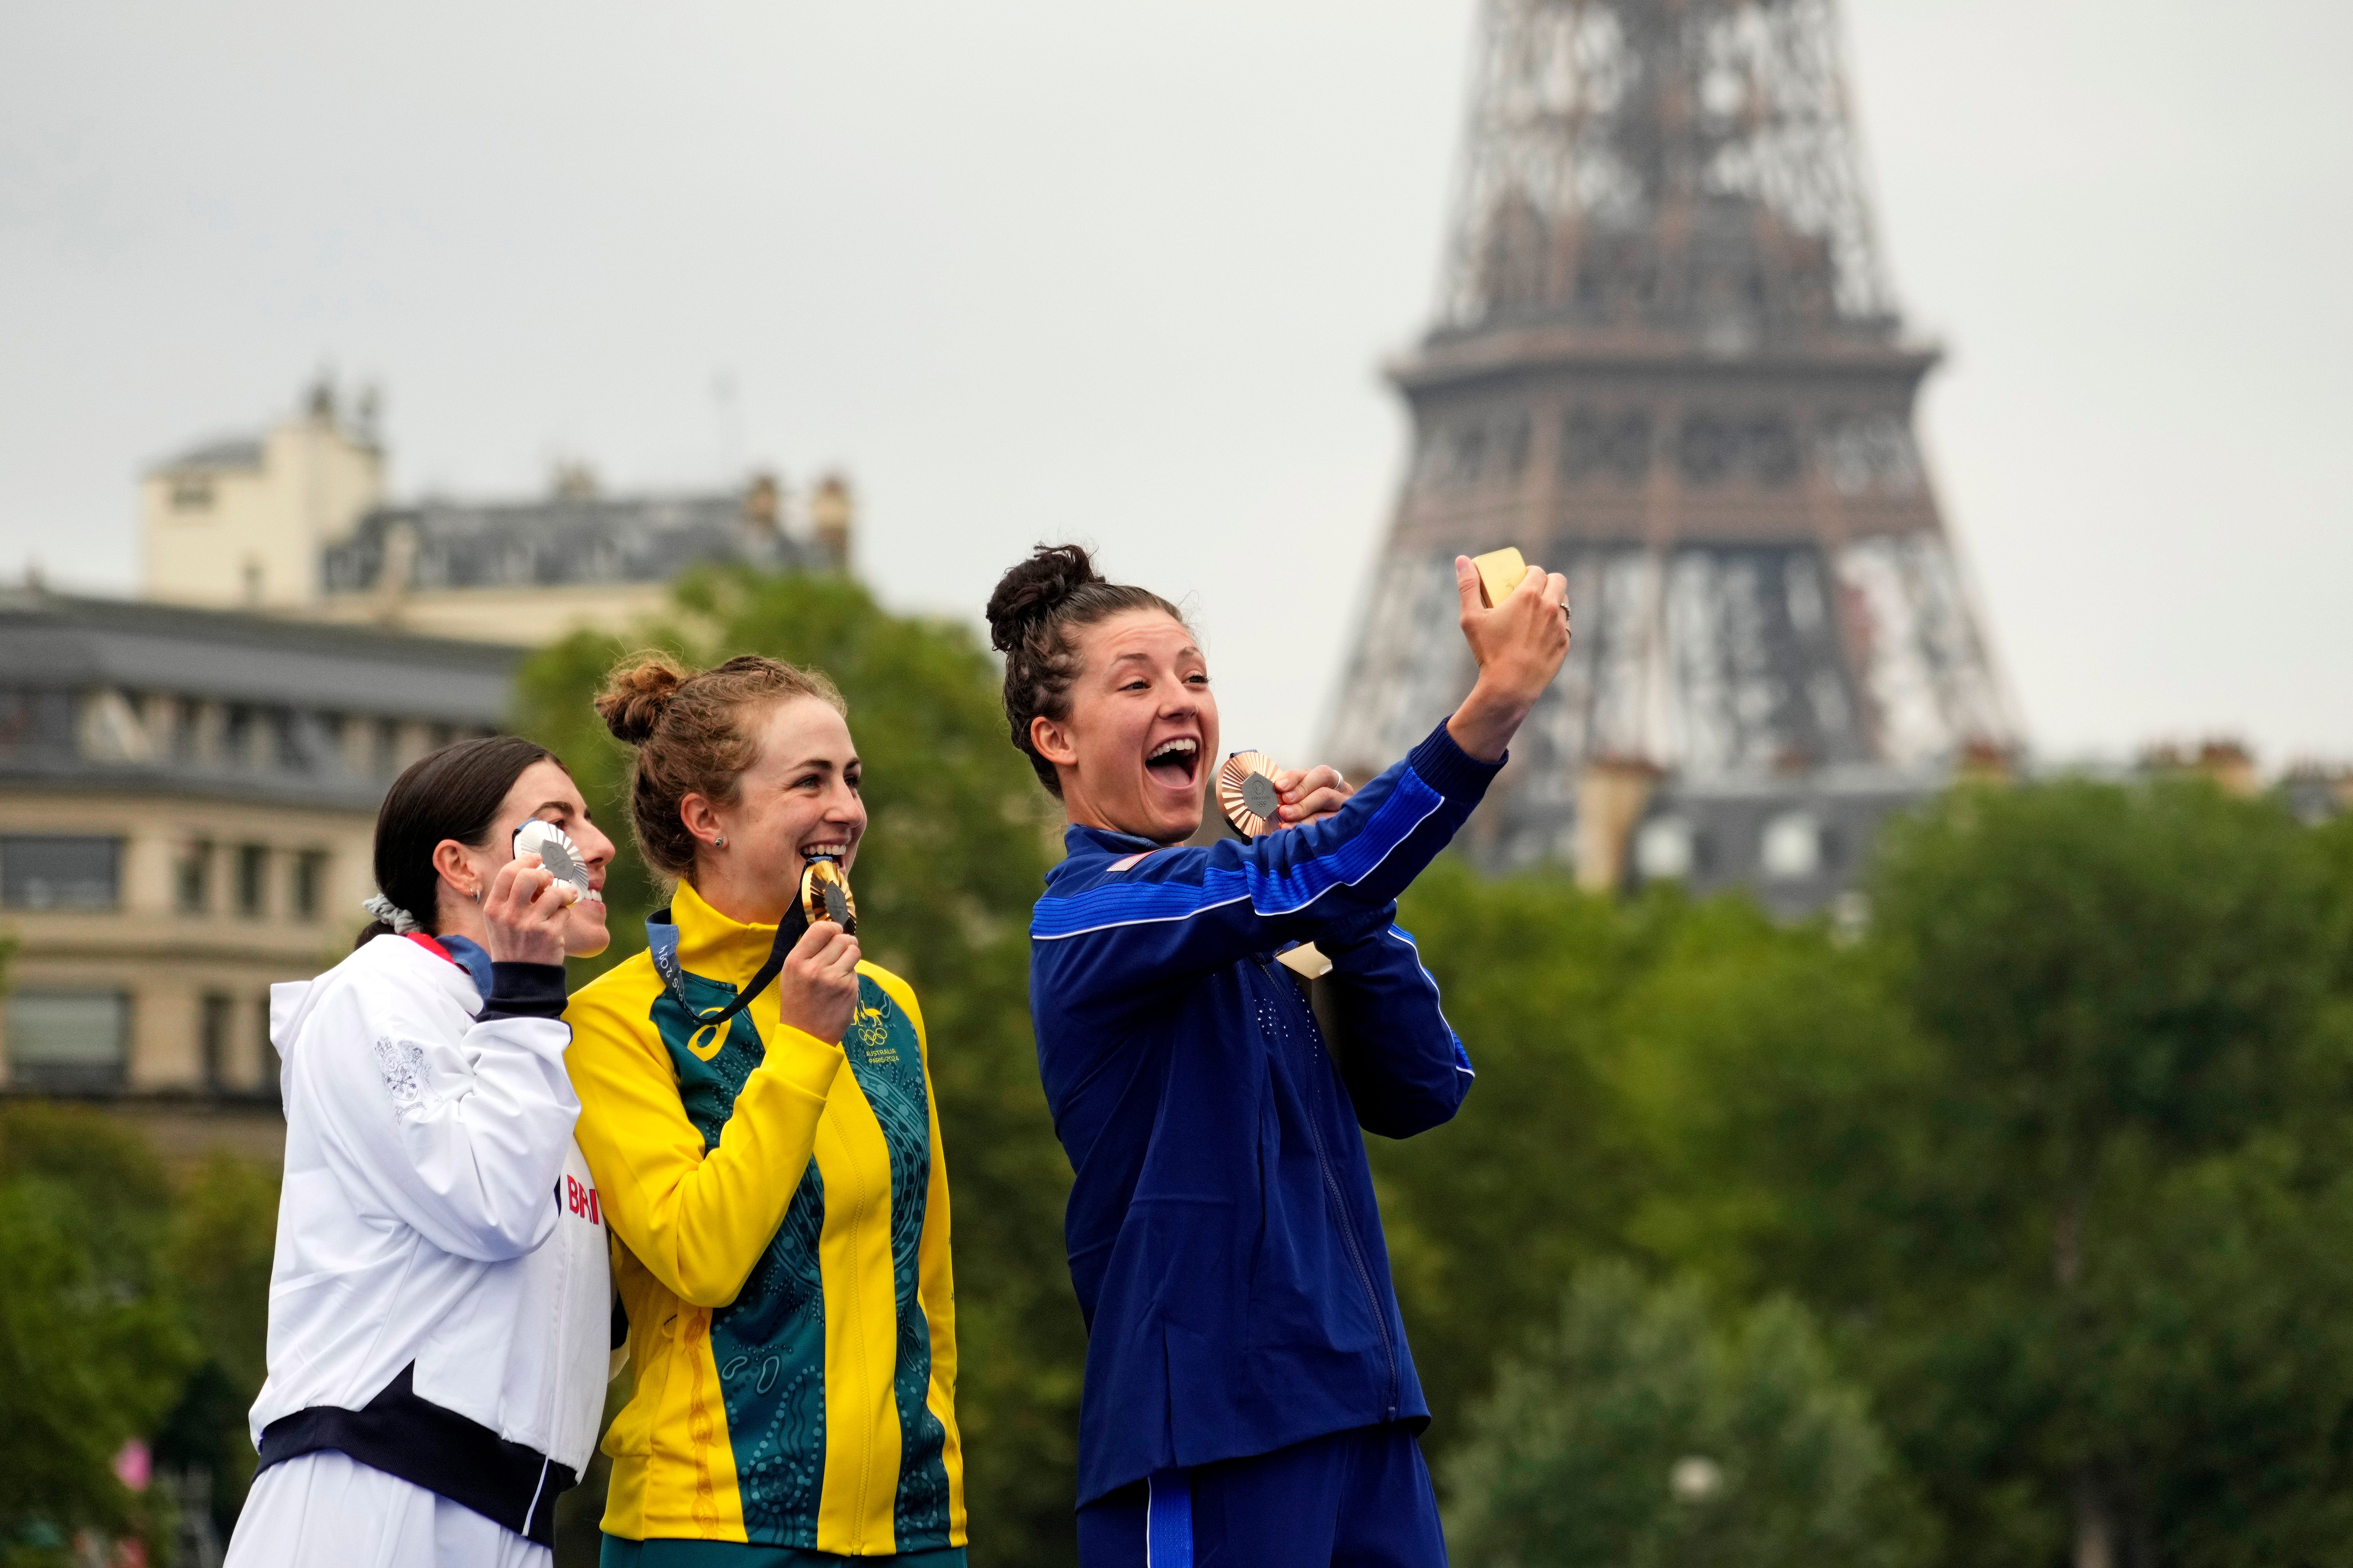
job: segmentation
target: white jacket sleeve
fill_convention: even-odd
[[[427,1021],[427,1009],[395,988],[343,986],[309,1019],[300,1070],[319,1121],[324,1156],[358,1213],[405,1223],[445,1252],[482,1262],[504,1261],[526,1255],[549,1239],[559,1219],[554,1194],[579,1108],[564,1065],[571,1030],[560,1018],[565,986],[561,966],[498,964],[494,992],[481,1019],[456,1039]]]

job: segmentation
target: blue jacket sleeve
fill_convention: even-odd
[[[1454,1115],[1475,1076],[1466,1052],[1441,1012],[1439,988],[1421,963],[1411,936],[1383,917],[1361,932],[1337,940],[1328,933],[1317,945],[1335,966],[1327,978],[1342,1037],[1337,1058],[1361,1127],[1387,1138],[1406,1138],[1445,1122]]]
[[[1169,984],[1336,927],[1356,927],[1395,899],[1458,832],[1502,764],[1482,763],[1461,751],[1441,724],[1406,758],[1361,788],[1342,810],[1322,822],[1276,832],[1252,841],[1170,848],[1115,861],[1085,876],[1060,879],[1036,906],[1032,924],[1034,973],[1043,989],[1034,999],[1074,1014],[1105,1016],[1147,1001]]]

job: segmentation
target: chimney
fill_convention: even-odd
[[[1957,779],[1966,783],[1986,785],[2003,785],[2013,782],[2015,775],[2015,761],[2009,750],[1999,742],[1988,738],[1978,737],[1964,742],[1956,768]]]
[[[551,490],[554,499],[571,500],[593,500],[600,493],[600,487],[594,470],[586,461],[575,459],[562,459],[556,465],[552,475]]]
[[[782,489],[777,475],[763,471],[754,475],[744,497],[741,512],[742,524],[746,532],[764,541],[772,541],[781,537]]]
[[[2155,774],[2193,773],[2203,775],[2225,794],[2237,797],[2249,797],[2260,793],[2261,784],[2254,759],[2244,744],[2233,739],[2219,738],[2201,742],[2195,749],[2163,742],[2144,749],[2139,762],[2143,772]]]
[[[2237,797],[2251,797],[2260,792],[2260,783],[2253,756],[2242,743],[2227,738],[2203,742],[2199,750],[2195,766],[2226,794]]]
[[[1630,757],[1599,757],[1586,764],[1578,778],[1576,826],[1576,878],[1580,888],[1596,892],[1614,892],[1625,884],[1629,840],[1663,773],[1647,760]]]
[[[828,473],[818,482],[809,502],[809,516],[815,542],[822,563],[833,570],[848,572],[849,565],[851,536],[856,507],[848,482],[840,473]]]

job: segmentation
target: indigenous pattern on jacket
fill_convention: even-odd
[[[584,1105],[579,1134],[604,1197],[638,1384],[604,1444],[616,1463],[603,1529],[625,1539],[698,1539],[870,1556],[965,1544],[961,1458],[954,1414],[955,1352],[947,1198],[918,1005],[903,980],[861,963],[858,1012],[839,1047],[782,1024],[773,986],[716,1033],[689,1016],[730,1002],[766,957],[775,930],[729,921],[681,884],[674,902],[683,1005],[641,953],[574,996],[571,1069]]]

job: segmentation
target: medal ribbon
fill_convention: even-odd
[[[649,956],[663,983],[691,1019],[691,1047],[697,1049],[773,983],[786,958],[810,923],[805,906],[805,894],[795,898],[780,919],[768,957],[745,988],[722,1008],[696,1009],[686,994],[678,952],[680,934],[668,905],[655,911],[647,921]],[[827,899],[828,910],[839,918],[845,911],[832,911],[838,894]],[[808,886],[805,872],[803,889]]]

